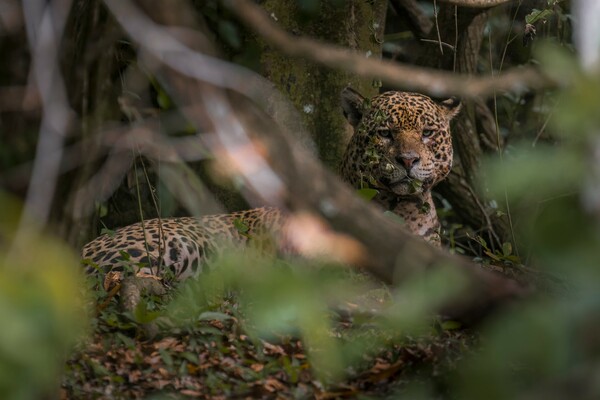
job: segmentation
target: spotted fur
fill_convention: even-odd
[[[250,239],[255,247],[263,247],[268,246],[273,249],[278,246],[275,242],[277,238],[272,236],[283,224],[281,212],[277,208],[263,207],[233,213],[195,217],[152,219],[126,226],[111,233],[104,234],[84,246],[82,250],[82,258],[89,261],[87,272],[92,273],[97,267],[105,271],[123,272],[128,266],[134,266],[137,272],[181,280],[197,275],[202,272],[209,258],[220,255],[227,249],[248,245]]]
[[[431,196],[431,188],[449,173],[452,163],[452,151],[449,122],[459,109],[458,102],[451,100],[439,103],[421,94],[398,92],[388,92],[375,97],[370,102],[348,87],[342,93],[342,104],[346,117],[355,130],[344,157],[341,167],[342,178],[355,187],[369,186],[380,190],[374,201],[402,216],[411,231],[435,244],[439,244],[439,224]],[[259,208],[233,213],[200,217],[151,219],[121,228],[110,234],[104,234],[84,246],[81,257],[87,261],[89,273],[99,268],[105,272],[118,272],[135,265],[136,272],[161,276],[168,276],[180,280],[200,273],[208,258],[221,253],[232,246],[246,246],[250,240],[259,245],[270,244],[281,248],[283,240],[277,237],[287,219],[278,210],[273,208]]]
[[[453,151],[450,130],[450,122],[460,109],[460,104],[455,98],[437,102],[424,95],[406,92],[386,92],[368,101],[352,89],[348,88],[342,92],[342,105],[349,122],[354,126],[355,132],[347,148],[341,167],[341,176],[354,187],[372,187],[379,191],[374,200],[386,209],[392,210],[404,219],[409,230],[436,245],[440,245],[439,224],[431,194],[431,188],[447,176],[452,166]]]

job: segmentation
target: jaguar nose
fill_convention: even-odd
[[[420,157],[417,156],[413,154],[401,154],[396,157],[397,162],[401,164],[405,167],[407,171],[411,170],[412,168],[420,162]]]

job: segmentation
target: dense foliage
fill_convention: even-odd
[[[480,142],[475,177],[470,175],[467,151],[462,153],[463,182],[487,218],[465,218],[455,193],[442,187],[437,195],[449,250],[466,256],[485,267],[510,277],[528,289],[528,297],[491,313],[474,327],[433,314],[447,299],[466,288],[459,275],[444,273],[416,274],[394,288],[331,261],[280,260],[260,252],[232,253],[214,262],[214,271],[171,290],[165,297],[146,292],[134,309],[122,310],[115,290],[105,290],[103,277],[81,278],[75,248],[102,229],[156,215],[199,211],[198,198],[206,200],[206,180],[195,178],[191,167],[170,161],[152,169],[135,151],[117,152],[128,129],[151,119],[170,138],[189,138],[206,127],[192,126],[182,115],[171,87],[154,78],[141,55],[101,2],[73,2],[66,37],[62,37],[61,55],[72,117],[79,127],[64,143],[65,154],[55,195],[47,199],[50,224],[22,214],[21,202],[27,207],[28,178],[40,135],[52,128],[52,118],[42,116],[40,107],[53,103],[26,92],[29,76],[16,66],[0,67],[0,184],[0,350],[0,397],[10,399],[104,397],[124,398],[176,393],[187,396],[339,397],[401,395],[411,398],[505,399],[510,398],[598,398],[599,301],[600,229],[600,145],[599,134],[600,74],[580,68],[572,42],[570,1],[543,0],[501,6],[488,11],[480,27],[476,59],[469,72],[488,77],[519,65],[532,64],[554,84],[538,92],[521,87],[482,99],[464,99],[464,119],[456,129],[468,127]],[[429,35],[420,35],[414,21],[398,11],[397,1],[389,1],[387,21],[369,19],[368,41],[380,46],[386,57],[411,64],[458,70],[459,37],[440,37],[476,12],[460,10],[460,18],[452,19],[454,7],[433,8],[430,2],[419,2],[424,17],[433,27]],[[203,30],[229,63],[279,77],[306,61],[272,55],[273,48],[234,17],[220,1],[192,2]],[[1,29],[0,44],[15,61],[31,67],[44,61],[43,54],[30,49],[24,30],[38,22],[26,6],[21,13],[26,19]],[[299,32],[345,7],[344,1],[297,0],[296,19],[281,14],[272,18]],[[212,177],[208,186],[216,192],[237,187],[239,182],[223,182],[223,171],[211,171],[210,154],[195,155],[203,178]],[[95,216],[80,210],[78,200],[95,183],[104,190],[94,205]],[[106,158],[127,167],[107,182],[89,179],[106,170],[100,163]],[[315,106],[299,95],[301,119],[318,128],[318,120],[310,118]],[[292,78],[274,83],[292,98],[304,88]],[[432,45],[447,49],[445,55],[428,56]],[[285,69],[260,63],[286,58]],[[378,80],[362,79],[375,90],[383,84]],[[359,192],[367,201],[375,194],[369,189]],[[22,87],[12,100],[8,86]],[[339,75],[327,87],[344,84]],[[218,197],[235,203],[227,194]],[[386,22],[385,36],[378,30]]]

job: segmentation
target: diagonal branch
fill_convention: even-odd
[[[438,0],[441,2],[461,7],[472,8],[488,8],[497,6],[508,3],[512,0]]]
[[[38,91],[43,111],[32,174],[25,203],[25,210],[21,225],[21,230],[33,221],[39,226],[44,226],[49,217],[51,201],[55,192],[64,141],[74,114],[69,106],[63,79],[60,74],[59,59],[60,38],[65,27],[67,14],[70,7],[70,1],[65,2],[51,3],[30,1],[23,4],[25,23],[32,56],[31,69],[31,81],[35,83],[35,87],[31,85],[28,89]]]
[[[466,97],[486,96],[498,91],[521,91],[527,88],[533,90],[557,86],[556,82],[541,74],[536,68],[527,66],[513,69],[497,75],[493,78],[487,78],[458,75],[453,73],[415,67],[404,64],[370,58],[341,47],[319,42],[310,38],[293,36],[280,28],[261,7],[248,0],[223,0],[224,4],[242,21],[266,41],[288,55],[311,60],[331,68],[340,69],[365,77],[380,79],[399,88],[427,93],[433,96],[443,96],[456,95]]]
[[[334,230],[350,235],[367,253],[357,264],[386,282],[395,283],[428,271],[440,271],[460,275],[465,285],[461,294],[446,304],[439,311],[457,318],[470,319],[479,317],[493,307],[524,294],[524,290],[514,282],[486,271],[467,261],[434,248],[405,231],[400,225],[387,218],[377,209],[356,196],[353,191],[328,171],[286,132],[282,130],[251,102],[238,94],[229,92],[183,73],[165,62],[155,62],[148,65],[170,91],[173,99],[192,122],[202,124],[206,115],[210,118],[214,131],[213,150],[219,154],[219,159],[238,159],[241,144],[246,152],[254,151],[253,156],[263,157],[261,163],[241,163],[239,172],[248,183],[247,189],[257,197],[267,199],[273,204],[281,205],[293,211],[310,211],[329,224]],[[127,1],[105,0],[105,4],[114,12]],[[145,39],[136,35],[136,30],[129,30],[133,40],[141,43]],[[258,184],[259,178],[271,185],[273,190],[267,190],[268,186]],[[114,13],[121,23],[125,22],[124,16]],[[137,13],[132,6],[129,11]],[[156,29],[151,22],[149,28]]]

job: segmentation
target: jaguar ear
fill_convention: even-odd
[[[447,119],[450,120],[454,118],[461,110],[461,100],[455,97],[451,97],[441,101],[439,103],[442,107],[442,108],[446,113]]]
[[[355,90],[349,87],[347,87],[341,91],[341,103],[344,115],[350,124],[354,127],[358,125],[363,116],[364,104],[365,98]]]

